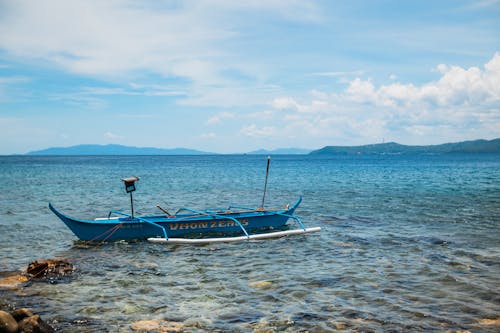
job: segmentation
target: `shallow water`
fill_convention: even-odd
[[[303,195],[303,202],[296,212],[307,226],[321,226],[322,233],[271,240],[197,246],[161,245],[144,242],[119,242],[84,248],[75,242],[76,238],[47,208],[48,202],[69,215],[84,218],[103,216],[111,209],[128,211],[129,198],[124,192],[120,178],[133,175],[141,176],[134,198],[137,213],[154,213],[158,203],[172,211],[185,205],[194,208],[219,207],[234,204],[259,206],[262,196],[266,159],[261,156],[21,157],[0,157],[0,271],[16,270],[36,259],[58,256],[70,259],[78,270],[71,282],[53,284],[35,283],[1,295],[20,306],[31,307],[62,332],[129,332],[131,324],[139,320],[156,319],[183,323],[185,331],[258,331],[313,332],[354,331],[398,332],[405,331],[440,332],[466,330],[477,332],[498,332],[498,326],[480,324],[480,320],[500,318],[500,155],[440,155],[386,156],[343,156],[332,158],[312,158],[304,156],[273,156],[266,200],[267,206],[281,206]]]

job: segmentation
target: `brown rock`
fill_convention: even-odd
[[[30,317],[34,315],[32,311],[30,309],[24,308],[20,308],[11,312],[12,317],[18,322],[27,317]]]
[[[344,330],[346,329],[346,325],[344,323],[340,322],[334,322],[333,324],[336,330]]]
[[[17,333],[19,328],[18,329],[18,324],[14,318],[8,313],[4,311],[0,311],[0,333]]]
[[[29,264],[26,271],[26,274],[29,279],[47,280],[50,279],[59,278],[71,275],[73,273],[74,269],[73,265],[65,259],[61,258],[55,258],[53,259],[37,260]]]
[[[256,289],[266,289],[271,288],[273,284],[271,281],[263,280],[264,281],[258,281],[248,283],[249,287]]]
[[[0,288],[17,288],[21,286],[24,283],[28,281],[28,279],[24,276],[17,274],[14,275],[0,278]]]
[[[168,333],[181,332],[185,324],[179,322],[167,321],[163,321],[152,319],[154,320],[143,320],[135,322],[129,327],[134,331],[145,332],[164,333]]]
[[[53,333],[55,332],[53,328],[49,325],[44,322],[41,319],[39,315],[32,315],[34,316],[27,317],[20,321],[19,324],[19,333]]]
[[[478,321],[478,322],[480,325],[491,326],[496,326],[500,327],[500,317],[493,319],[483,319]]]
[[[158,328],[160,325],[160,321],[158,320],[140,320],[142,321],[138,321],[131,324],[130,328],[135,331],[151,331]]]

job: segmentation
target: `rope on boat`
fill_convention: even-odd
[[[123,224],[124,223],[120,223],[107,230],[100,234],[94,237],[90,240],[86,242],[88,244],[96,241],[107,233],[111,233],[105,237],[102,241],[103,242],[110,238]]]
[[[112,228],[113,229],[115,229],[107,236],[105,236],[107,237],[103,239],[103,242],[110,238],[123,224],[124,223],[121,223]]]

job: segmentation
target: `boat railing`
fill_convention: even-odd
[[[127,217],[130,217],[131,219],[131,215],[126,213],[121,212],[119,211],[111,210],[108,214],[108,219],[110,218],[112,214],[115,214]]]
[[[228,207],[228,210],[237,209],[239,209],[249,211],[254,211],[255,209],[256,208],[252,208],[240,206],[234,206],[232,205]]]

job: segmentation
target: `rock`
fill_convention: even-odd
[[[248,283],[249,287],[257,289],[266,289],[271,287],[273,282],[264,280],[265,281],[259,281]]]
[[[169,321],[162,321],[154,319],[152,320],[143,320],[135,322],[131,324],[130,328],[135,331],[143,332],[166,333],[181,332],[185,324],[179,322]]]
[[[26,276],[31,280],[38,280],[51,282],[55,279],[59,279],[63,277],[69,276],[73,273],[74,269],[73,265],[65,259],[59,258],[55,258],[53,259],[37,260],[29,264],[26,271]]]
[[[342,322],[334,322],[332,323],[336,330],[344,330],[346,329],[346,325]]]
[[[19,322],[19,333],[51,333],[55,332],[53,328],[47,324],[42,320],[41,319],[39,315],[32,315],[34,316],[27,317],[23,319]]]
[[[142,321],[135,322],[131,324],[130,328],[135,331],[151,331],[159,327],[159,321],[157,320],[140,320]]]
[[[28,280],[25,276],[18,274],[14,275],[0,278],[0,288],[16,288],[20,287],[23,283],[27,282]]]
[[[20,308],[11,312],[12,317],[18,322],[27,317],[30,317],[34,315],[32,311],[30,309],[24,308]]]
[[[42,320],[39,315],[34,314],[30,309],[24,308],[20,308],[11,312],[10,314],[4,311],[0,311],[0,333],[51,333],[55,332],[53,328]]]
[[[493,319],[483,319],[478,321],[478,322],[480,325],[491,326],[499,326],[500,328],[500,316],[499,318]]]
[[[0,310],[0,333],[17,333],[19,329],[18,324],[11,314],[8,313]]]

